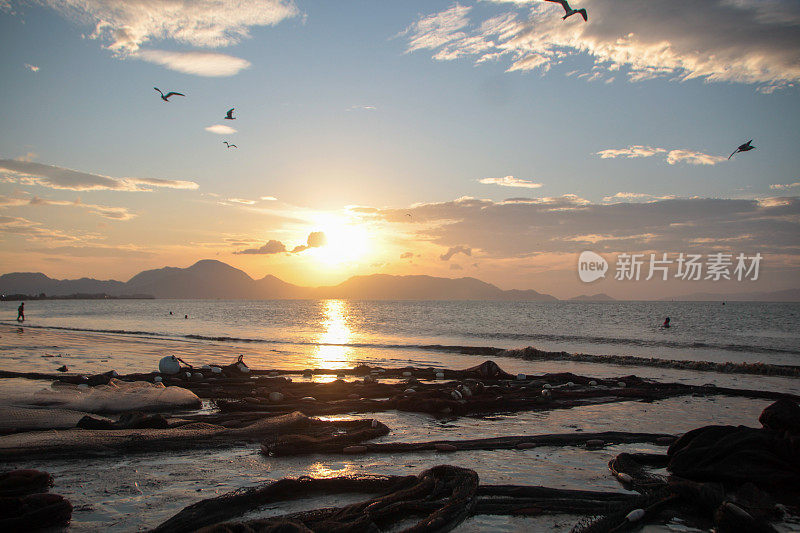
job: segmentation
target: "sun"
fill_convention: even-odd
[[[335,266],[360,260],[370,252],[371,248],[370,236],[366,227],[361,224],[356,223],[334,216],[324,216],[317,220],[318,227],[324,232],[327,241],[325,245],[310,250],[310,254],[319,262],[329,266]]]

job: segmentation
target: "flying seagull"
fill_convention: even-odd
[[[153,88],[160,93],[161,97],[161,99],[166,102],[170,101],[168,99],[172,96],[185,96],[184,94],[176,92],[169,92],[165,95],[161,90],[156,87]]]
[[[231,144],[226,141],[224,141],[222,142],[227,145],[225,146],[230,149],[231,148],[238,148],[235,144]]]
[[[748,141],[748,142],[741,145],[729,156],[728,161],[731,157],[737,153],[749,151],[756,148],[750,144],[754,141],[752,139]]]
[[[576,10],[571,8],[567,0],[547,0],[545,1],[559,3],[564,9],[566,13],[562,18],[563,20],[577,13],[583,16],[584,21],[588,21],[588,17],[586,9],[580,9]]]
[[[233,112],[235,108],[230,108],[232,109],[228,110],[226,116],[223,118],[230,120],[235,120],[235,117],[233,117]]]

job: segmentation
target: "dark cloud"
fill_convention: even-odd
[[[462,253],[470,257],[473,251],[469,248],[464,246],[458,245],[459,246],[450,247],[446,253],[440,256],[441,261],[449,261],[455,254]]]
[[[417,237],[450,248],[441,258],[445,261],[457,253],[477,248],[484,254],[496,258],[524,257],[542,253],[577,253],[589,249],[599,252],[627,252],[653,250],[666,252],[695,251],[703,252],[721,247],[742,252],[778,253],[800,255],[800,197],[790,197],[742,200],[697,198],[667,199],[639,203],[625,202],[594,204],[572,194],[561,197],[529,199],[517,202],[505,200],[501,202],[463,198],[454,201],[419,205],[410,208],[415,217],[426,222],[426,227],[420,230]],[[380,215],[387,220],[397,220],[398,213],[406,213],[409,209],[383,210]]]
[[[271,240],[259,248],[253,248],[236,251],[233,254],[244,255],[251,255],[272,254],[284,252],[286,251],[286,247],[282,242],[275,240]]]

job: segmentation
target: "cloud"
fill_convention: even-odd
[[[46,5],[56,10],[66,17],[79,23],[93,25],[95,29],[91,37],[109,43],[107,47],[120,54],[136,52],[143,43],[153,40],[171,40],[200,47],[215,48],[235,44],[250,36],[250,27],[271,26],[298,15],[299,11],[292,0],[174,0],[159,2],[148,0],[40,0]]]
[[[88,235],[72,235],[59,230],[46,228],[41,223],[33,221],[20,217],[15,217],[0,215],[0,234],[13,235],[23,237],[29,240],[52,242],[78,242],[94,236]]]
[[[238,132],[233,128],[225,125],[217,124],[205,128],[205,130],[215,134],[221,135],[225,135],[232,134]]]
[[[654,148],[649,146],[635,145],[627,148],[619,149],[608,149],[597,152],[596,155],[600,155],[601,159],[616,158],[620,157],[625,158],[639,158],[650,157],[657,154],[666,152],[666,150],[662,148]]]
[[[463,270],[463,268],[461,265],[454,263],[453,263],[449,265],[449,269],[452,270]]]
[[[27,201],[27,205],[34,206],[60,206],[75,207],[88,210],[91,213],[110,219],[124,221],[130,220],[138,216],[134,213],[130,212],[127,208],[121,207],[114,207],[83,203],[79,198],[74,201],[67,201],[46,199],[35,196]]]
[[[783,190],[787,189],[792,188],[800,187],[800,181],[788,184],[773,184],[769,185],[770,189]]]
[[[668,164],[673,165],[680,163],[685,163],[695,165],[714,165],[727,160],[726,156],[716,156],[693,150],[679,149],[669,150],[662,148],[656,148],[648,146],[634,145],[626,148],[618,149],[606,149],[595,153],[603,159],[624,158],[630,159],[651,157],[656,155],[665,154],[665,160]]]
[[[277,198],[273,196],[262,196],[261,195],[260,200],[265,201],[277,201]]]
[[[324,232],[320,231],[311,232],[308,236],[306,245],[298,245],[290,251],[293,253],[298,253],[311,248],[321,247],[327,245],[327,238]]]
[[[353,105],[348,108],[347,107],[347,111],[352,111],[359,110],[372,111],[377,110],[377,107],[373,105]]]
[[[230,198],[226,200],[228,202],[235,203],[243,205],[253,205],[257,203],[255,200],[244,199],[238,198]]]
[[[507,176],[500,178],[484,178],[477,181],[483,184],[492,184],[505,187],[526,188],[538,188],[542,187],[542,183],[535,183],[527,180],[516,178],[513,176]]]
[[[37,72],[40,70],[40,67],[26,63],[25,62],[24,67],[32,72],[36,73]]]
[[[400,258],[403,259],[411,259],[414,257],[414,253],[409,251],[410,252],[405,252],[400,255]]]
[[[607,196],[603,198],[603,202],[626,201],[652,201],[677,198],[672,195],[659,196],[643,193],[619,192],[611,196]]]
[[[232,252],[235,254],[246,254],[251,255],[260,254],[272,254],[279,253],[287,251],[285,246],[282,242],[275,240],[271,240],[259,248],[254,248],[238,251]]]
[[[250,67],[251,63],[244,59],[229,55],[219,53],[194,51],[186,52],[175,52],[160,50],[143,50],[135,53],[132,57],[163,66],[182,73],[208,77],[224,77],[236,75],[241,71]]]
[[[421,17],[400,34],[407,39],[407,52],[430,50],[434,59],[442,61],[468,57],[479,63],[490,61],[507,61],[507,71],[546,70],[566,61],[570,55],[584,55],[594,60],[594,66],[586,71],[587,79],[598,79],[622,72],[631,82],[661,77],[673,80],[703,79],[707,81],[758,84],[764,93],[800,82],[800,62],[796,52],[800,34],[800,4],[794,0],[654,0],[626,4],[622,9],[617,0],[591,0],[583,2],[589,13],[589,23],[585,23],[577,16],[562,22],[563,9],[559,5],[545,2],[498,2],[476,10],[457,4],[443,11]]]
[[[496,201],[466,198],[445,202],[427,203],[401,209],[385,209],[373,216],[388,221],[402,220],[403,213],[410,211],[415,218],[425,222],[416,232],[415,239],[450,248],[442,259],[453,256],[459,250],[480,249],[482,255],[493,259],[514,258],[527,258],[533,262],[538,255],[548,253],[581,253],[589,243],[597,253],[646,251],[706,253],[714,248],[713,239],[739,238],[736,252],[794,254],[800,258],[800,197],[745,199],[678,198],[628,202],[593,203],[572,194],[560,197]],[[712,239],[704,243],[696,239]]]
[[[694,165],[714,165],[727,160],[727,158],[723,156],[715,156],[699,152],[688,150],[671,150],[667,156],[667,162],[671,165],[681,162],[683,162]]]
[[[116,178],[102,175],[83,172],[61,167],[28,161],[0,159],[0,181],[30,185],[36,185],[56,189],[79,190],[151,191],[155,188],[198,189],[198,184],[192,181],[172,180],[156,178]]]
[[[472,256],[472,252],[471,248],[464,246],[458,245],[453,247],[450,247],[446,253],[441,255],[440,258],[443,261],[449,261],[453,256],[457,254],[462,253],[468,256]]]

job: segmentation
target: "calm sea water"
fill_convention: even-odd
[[[710,302],[474,302],[303,300],[299,301],[149,300],[27,301],[25,326],[96,331],[112,331],[134,336],[223,340],[229,343],[262,343],[272,345],[336,345],[409,351],[429,345],[516,348],[532,345],[541,349],[599,354],[617,354],[684,359],[727,361],[760,361],[778,364],[800,364],[800,303]],[[17,302],[2,302],[0,323],[15,324]],[[663,330],[659,326],[668,315],[673,327]]]

